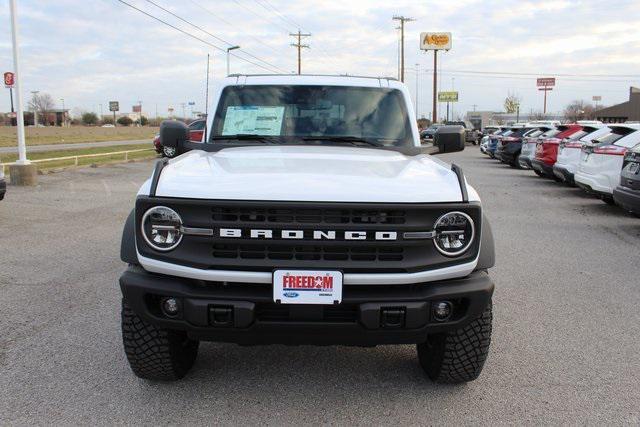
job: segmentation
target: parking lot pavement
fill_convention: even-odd
[[[575,190],[538,177],[529,171],[515,170],[482,156],[474,146],[464,152],[440,157],[458,163],[481,195],[493,227],[497,248],[497,265],[491,272],[496,284],[493,343],[484,372],[477,381],[461,386],[441,386],[428,381],[418,365],[414,346],[384,346],[373,348],[286,346],[244,347],[227,344],[203,344],[194,370],[183,380],[175,383],[151,383],[135,378],[129,369],[120,342],[118,276],[124,266],[118,259],[120,232],[139,186],[150,173],[152,162],[75,170],[41,177],[39,188],[10,188],[0,208],[0,424],[42,424],[119,423],[376,424],[388,419],[403,424],[471,423],[640,424],[640,284],[638,278],[638,256],[640,252],[640,220]]]

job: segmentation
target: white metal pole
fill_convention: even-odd
[[[10,7],[12,31],[13,55],[15,79],[17,114],[18,158],[15,164],[29,164],[26,153],[26,149],[24,129],[23,103],[21,85],[21,74],[19,66],[18,37],[16,1],[14,0],[10,0]]]
[[[230,74],[230,51],[228,48],[226,54],[226,75],[229,76]]]

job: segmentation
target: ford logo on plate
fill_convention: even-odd
[[[284,292],[283,295],[288,298],[295,298],[299,296],[300,295],[296,292]]]

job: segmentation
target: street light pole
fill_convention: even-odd
[[[235,45],[235,46],[228,47],[226,50],[226,65],[227,71],[226,75],[229,76],[230,74],[230,52],[231,50],[240,49],[240,47],[239,45]]]
[[[62,127],[66,127],[66,120],[65,107],[64,98],[60,98],[62,105]]]

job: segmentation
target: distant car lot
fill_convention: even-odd
[[[118,256],[121,229],[139,186],[151,174],[151,161],[77,170],[41,176],[39,188],[11,187],[0,207],[0,244],[3,262],[0,276],[3,298],[0,344],[0,421],[4,424],[46,423],[67,424],[90,423],[272,423],[378,423],[391,418],[402,424],[470,423],[637,424],[640,420],[637,356],[640,351],[640,319],[636,253],[640,253],[640,220],[583,192],[491,160],[469,145],[464,152],[438,157],[461,165],[470,183],[480,192],[495,235],[498,262],[492,274],[496,283],[494,340],[483,376],[466,386],[437,386],[426,380],[415,358],[413,346],[365,348],[329,347],[242,347],[226,344],[203,345],[196,370],[185,381],[171,384],[141,382],[131,374],[121,348],[118,306],[120,294],[116,281],[123,267]],[[321,396],[322,408],[299,401],[301,396]]]

